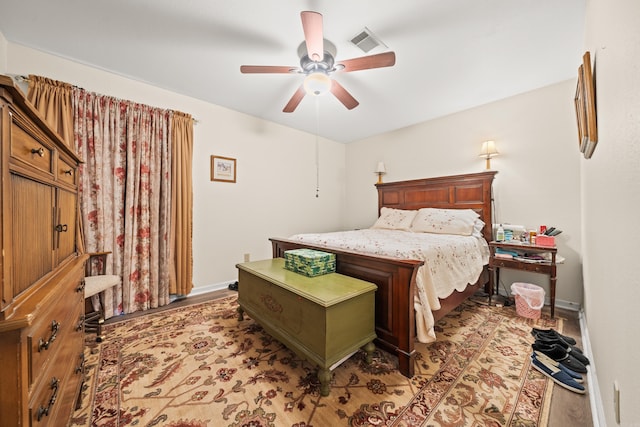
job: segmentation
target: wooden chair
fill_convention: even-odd
[[[101,342],[104,337],[102,334],[102,325],[104,322],[104,314],[101,303],[98,298],[98,294],[103,291],[113,287],[120,283],[120,277],[116,275],[109,275],[105,274],[107,256],[112,252],[98,252],[94,253],[89,253],[90,257],[86,264],[84,293],[85,301],[85,332],[95,332],[97,336],[96,341]]]

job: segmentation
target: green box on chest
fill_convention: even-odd
[[[286,269],[309,277],[313,277],[321,275],[335,272],[336,268],[336,261],[335,254],[309,249],[297,249],[284,251],[285,267]]]

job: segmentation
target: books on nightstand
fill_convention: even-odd
[[[495,257],[505,259],[512,259],[524,262],[531,263],[547,263],[551,262],[550,257],[546,256],[546,253],[528,253],[523,250],[518,251],[514,250],[509,250],[501,248],[495,248]],[[555,260],[558,262],[562,262],[563,261]]]

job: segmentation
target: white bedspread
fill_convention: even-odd
[[[436,340],[432,310],[440,309],[439,298],[448,297],[454,290],[461,291],[470,283],[474,283],[478,280],[484,265],[488,263],[489,251],[486,241],[479,233],[469,236],[438,234],[379,229],[364,229],[339,232],[294,235],[289,239],[330,248],[341,249],[366,254],[406,259],[424,260],[425,264],[418,270],[414,303],[416,314],[416,322],[417,340],[426,343]]]

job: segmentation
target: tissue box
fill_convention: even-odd
[[[536,238],[536,245],[540,246],[549,247],[555,247],[555,237],[553,236],[541,235],[537,235]]]
[[[309,249],[297,249],[284,251],[285,265],[285,269],[310,277],[312,277],[335,272],[336,264],[335,254]]]

